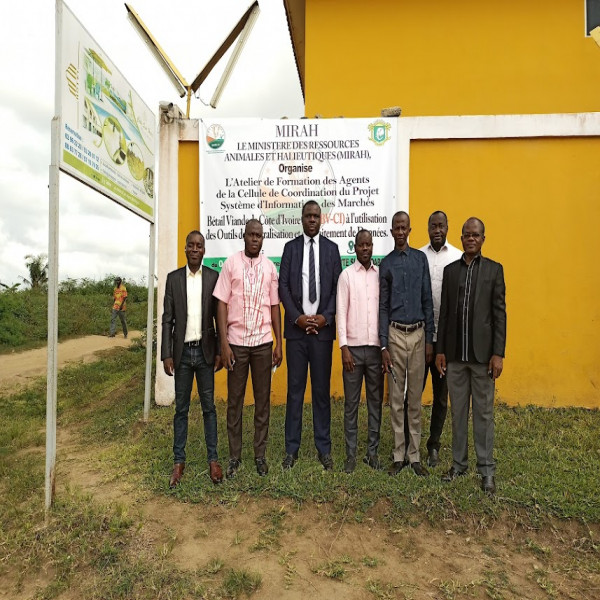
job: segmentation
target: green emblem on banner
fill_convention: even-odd
[[[369,125],[370,135],[369,139],[377,145],[380,146],[390,139],[389,131],[392,125],[381,120],[377,120]]]
[[[208,145],[211,149],[216,150],[220,148],[223,144],[225,140],[225,130],[221,125],[217,124],[213,124],[208,127],[206,135],[206,141]]]

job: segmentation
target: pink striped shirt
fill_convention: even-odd
[[[223,266],[213,293],[215,297],[228,305],[227,331],[227,339],[230,344],[251,347],[272,341],[271,320],[271,306],[279,304],[278,285],[278,276],[274,263],[263,255],[253,258],[247,257],[243,250],[228,258]]]
[[[336,318],[338,328],[339,346],[379,346],[378,325],[379,301],[379,274],[378,267],[372,264],[367,271],[357,259],[353,264],[346,268],[341,274],[338,281]]]

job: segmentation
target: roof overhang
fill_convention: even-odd
[[[283,0],[296,64],[303,96],[305,96],[305,7],[306,3],[305,0]]]

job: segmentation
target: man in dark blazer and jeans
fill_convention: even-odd
[[[495,494],[495,464],[493,456],[494,430],[494,401],[495,381],[502,373],[506,339],[505,285],[502,265],[481,255],[481,248],[485,240],[485,226],[479,218],[471,217],[463,225],[461,237],[464,253],[461,259],[445,267],[443,278],[440,314],[438,328],[436,366],[441,376],[446,376],[451,401],[453,466],[442,479],[448,482],[466,473],[468,466],[468,427],[469,405],[472,398],[474,444],[477,457],[477,469],[481,477],[481,489],[488,495]]]
[[[193,381],[195,376],[202,409],[210,477],[214,484],[222,482],[222,469],[218,461],[217,448],[217,420],[214,399],[214,372],[221,368],[220,345],[216,329],[217,299],[212,296],[218,277],[218,273],[202,264],[205,251],[205,239],[199,231],[192,231],[187,235],[185,250],[187,265],[168,274],[166,282],[162,323],[162,334],[161,357],[165,373],[170,376],[175,376],[175,413],[173,422],[174,432],[174,464],[169,487],[174,488],[179,484],[185,467],[189,407]]]
[[[336,332],[335,320],[337,284],[341,269],[341,260],[337,245],[319,234],[321,219],[321,209],[318,203],[312,200],[305,203],[302,210],[303,234],[286,243],[281,260],[279,279],[279,295],[285,311],[284,336],[286,340],[286,353],[288,384],[285,424],[285,457],[282,464],[284,469],[292,468],[296,461],[301,441],[303,404],[309,363],[311,379],[314,439],[319,459],[325,470],[332,470],[330,426],[331,413],[330,398],[330,384],[333,342]]]

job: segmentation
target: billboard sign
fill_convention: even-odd
[[[61,131],[60,168],[74,177],[136,213],[150,222],[154,222],[155,192],[155,116],[69,9],[62,3],[61,24],[56,42],[60,49],[56,70]]]

